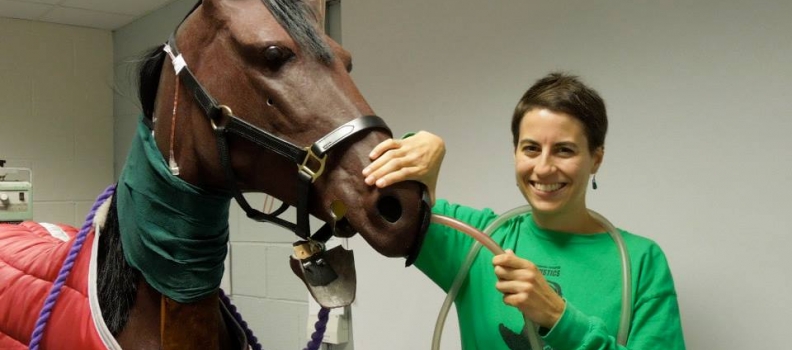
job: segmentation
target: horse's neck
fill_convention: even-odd
[[[123,349],[232,349],[237,341],[229,336],[229,331],[221,311],[219,289],[197,302],[184,304],[172,300],[161,294],[148,284],[144,278],[139,278],[133,291],[134,301],[126,312],[120,312],[125,322],[115,337]],[[106,223],[106,229],[100,238],[106,244],[105,248],[111,251],[121,251],[120,231],[117,208],[113,202]],[[105,264],[118,265],[112,268],[105,266],[100,270],[107,274],[109,270],[117,273],[136,274],[120,254],[113,258],[105,257]],[[125,290],[131,286],[105,286],[113,295],[105,295],[104,305],[109,309],[123,307],[122,303],[114,303],[113,298],[127,294]]]
[[[135,305],[130,312],[128,323],[117,337],[118,344],[125,349],[160,349],[164,350],[179,349],[233,349],[235,342],[229,333],[220,311],[218,293],[214,293],[208,297],[194,303],[184,304],[178,303],[160,294],[145,282],[141,281],[138,287]]]
[[[181,304],[165,296],[161,296],[161,305],[162,349],[231,349],[233,342],[223,320],[219,305],[219,295],[217,291],[208,297],[193,303]]]

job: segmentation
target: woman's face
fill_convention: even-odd
[[[590,175],[596,172],[603,159],[603,148],[599,147],[593,153],[589,151],[588,141],[581,122],[566,114],[539,108],[528,111],[521,121],[518,142],[515,152],[515,168],[517,184],[524,196],[537,214],[564,215],[577,213],[585,209],[585,195]]]

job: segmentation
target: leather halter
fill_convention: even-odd
[[[178,50],[174,34],[173,33],[163,49],[170,55],[176,73],[190,91],[209,120],[216,136],[222,165],[225,171],[228,185],[241,208],[245,211],[248,217],[259,222],[270,222],[276,224],[293,232],[302,239],[324,242],[332,235],[332,227],[328,222],[311,237],[310,233],[308,200],[312,183],[323,174],[328,152],[349,138],[361,132],[373,129],[379,129],[393,135],[385,122],[378,116],[364,116],[345,123],[307,147],[299,147],[260,128],[234,115],[230,107],[218,103],[197,80],[188,67]],[[231,167],[227,138],[227,134],[234,134],[292,161],[298,166],[298,185],[297,223],[292,223],[279,217],[289,206],[285,202],[273,213],[264,213],[251,207],[238,188],[235,174]]]
[[[296,253],[301,250],[310,252],[310,257],[300,260],[304,280],[310,289],[317,286],[325,286],[339,277],[328,263],[322,259],[325,252],[324,244],[335,232],[339,228],[349,229],[349,225],[344,217],[337,218],[333,213],[333,222],[327,222],[311,236],[310,233],[308,202],[312,183],[322,175],[328,152],[352,136],[371,129],[383,130],[392,138],[392,133],[384,121],[377,116],[365,116],[357,118],[338,127],[308,147],[299,147],[237,117],[229,107],[218,103],[197,80],[188,67],[177,47],[174,30],[163,49],[170,57],[176,74],[190,91],[210,122],[216,136],[221,163],[226,175],[227,186],[240,206],[245,212],[248,218],[261,222],[270,222],[292,231],[303,240],[294,243]],[[298,166],[296,224],[278,217],[290,206],[284,203],[272,213],[264,213],[251,207],[238,188],[235,174],[231,166],[227,138],[228,134],[234,134],[292,161]],[[430,222],[431,207],[427,189],[422,185],[423,193],[420,205],[421,218],[420,232],[407,257],[405,265],[409,266],[417,259],[424,236]]]

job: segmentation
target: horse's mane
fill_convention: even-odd
[[[102,277],[97,279],[98,298],[103,318],[111,334],[118,336],[128,321],[130,311],[135,303],[138,283],[141,277],[139,272],[135,270],[126,262],[122,248],[117,211],[117,196],[113,196],[110,208],[99,238],[98,261],[98,275]]]
[[[333,55],[320,33],[314,28],[316,15],[311,7],[304,0],[261,0],[268,8],[278,22],[289,34],[295,42],[305,54],[318,58],[324,62],[332,61]],[[162,50],[162,46],[160,45],[145,51],[138,73],[138,91],[143,113],[147,118],[151,119],[153,115],[154,105],[160,78],[161,71],[166,55]],[[185,18],[194,12],[197,7],[203,2],[199,0]]]

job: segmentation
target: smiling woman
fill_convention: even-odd
[[[586,194],[589,178],[597,172],[603,160],[607,118],[604,102],[595,91],[573,76],[553,73],[537,81],[523,96],[515,108],[512,123],[516,183],[533,210],[531,214],[515,217],[502,224],[491,236],[507,252],[493,257],[488,251],[476,256],[456,299],[463,349],[531,349],[528,339],[521,334],[526,318],[537,325],[546,349],[619,349],[648,348],[685,349],[675,288],[665,256],[659,246],[649,239],[618,229],[629,252],[633,293],[631,307],[633,316],[626,341],[617,338],[622,297],[619,292],[621,265],[614,242],[600,223],[590,213],[586,205]],[[375,161],[363,171],[367,183],[381,187],[407,180],[418,180],[427,185],[434,198],[434,189],[445,150],[443,140],[429,132],[420,132],[406,139],[384,141],[370,154]],[[415,265],[447,293],[451,287],[453,276],[459,271],[473,242],[471,238],[446,227],[432,224]],[[454,218],[482,230],[496,220],[497,216],[491,209],[479,210],[439,200],[433,207],[433,213]]]
[[[585,196],[589,177],[597,172],[604,156],[604,141],[607,130],[607,116],[604,103],[597,93],[571,77],[558,74],[552,74],[538,82],[526,92],[515,109],[512,121],[512,131],[515,150],[515,169],[517,185],[534,210],[534,220],[541,226],[569,232],[592,233],[601,232],[601,227],[587,214]]]
[[[599,147],[592,153],[589,149],[581,124],[578,120],[564,113],[557,113],[543,109],[533,109],[525,114],[520,123],[520,132],[521,138],[515,149],[515,168],[517,184],[524,196],[531,204],[535,211],[535,219],[540,225],[555,227],[569,232],[577,228],[592,232],[598,232],[601,228],[592,221],[578,222],[589,218],[585,213],[585,201],[586,189],[589,177],[597,171],[603,159],[603,147]]]

